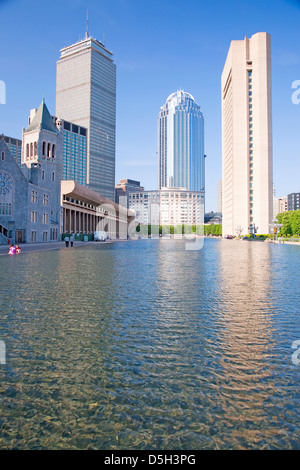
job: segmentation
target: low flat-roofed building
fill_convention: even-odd
[[[139,181],[128,179],[121,179],[119,183],[116,184],[115,189],[115,202],[125,207],[129,207],[129,203],[128,196],[130,192],[144,191],[144,187],[141,186]]]
[[[105,231],[110,238],[127,238],[129,225],[134,219],[134,215],[131,211],[89,188],[80,184],[75,181],[61,181],[61,203],[63,210],[63,233],[86,234],[90,234],[96,231]]]

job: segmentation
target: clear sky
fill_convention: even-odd
[[[75,42],[84,37],[86,26],[86,13],[88,9],[90,35],[102,42],[113,52],[117,70],[117,131],[116,154],[116,183],[122,178],[138,179],[146,189],[157,189],[157,117],[160,109],[169,95],[178,89],[182,89],[192,94],[202,110],[205,120],[206,184],[206,211],[217,210],[217,183],[221,176],[221,75],[231,40],[241,40],[263,30],[270,34],[272,43],[274,181],[276,196],[282,196],[300,190],[300,105],[292,104],[292,83],[300,78],[300,0],[87,0],[53,0],[49,1],[25,0],[0,0],[0,79],[6,84],[6,104],[0,104],[0,132],[20,139],[22,127],[27,127],[29,110],[40,105],[43,95],[51,114],[55,113],[56,67],[60,49]]]

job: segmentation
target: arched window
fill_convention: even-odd
[[[33,157],[33,143],[30,143],[30,157]]]
[[[50,158],[51,149],[51,145],[52,144],[48,143],[47,150],[47,158]]]
[[[44,140],[42,147],[42,156],[45,157],[46,153],[46,143]]]
[[[34,142],[34,155],[37,156],[37,142]]]
[[[54,160],[55,156],[55,144],[53,144],[52,147],[52,157]]]
[[[27,144],[26,147],[26,158],[28,161],[29,157],[29,144]]]

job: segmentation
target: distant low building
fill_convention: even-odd
[[[273,218],[276,219],[276,216],[280,213],[284,212],[288,210],[288,197],[286,196],[284,197],[275,197],[273,203]]]
[[[115,189],[115,202],[125,207],[129,207],[129,201],[128,196],[130,192],[144,191],[144,187],[141,186],[139,181],[134,180],[130,179],[121,179],[119,183],[116,184]]]
[[[204,221],[205,224],[222,224],[222,213],[218,212],[211,212],[205,214]]]

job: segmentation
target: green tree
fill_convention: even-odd
[[[297,211],[290,211],[292,212],[290,218],[290,225],[292,230],[292,234],[295,235],[297,234],[300,235],[300,210],[295,210]]]

